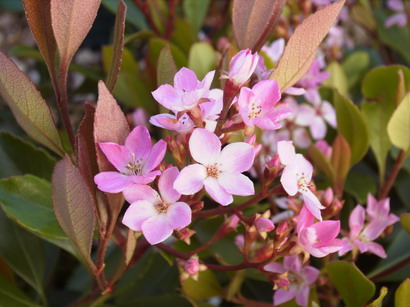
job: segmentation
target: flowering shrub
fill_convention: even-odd
[[[73,306],[234,305],[253,306],[336,306],[342,301],[347,306],[379,306],[386,305],[407,306],[410,293],[410,263],[408,196],[410,141],[410,69],[405,65],[410,63],[410,33],[407,25],[410,9],[407,2],[392,0],[379,4],[368,1],[323,0],[145,1],[117,1],[112,45],[102,47],[103,70],[83,67],[75,56],[100,13],[100,0],[23,0],[25,15],[39,50],[15,48],[9,55],[36,58],[43,75],[36,86],[6,54],[0,51],[0,94],[19,126],[20,138],[8,132],[0,132],[2,164],[0,187],[0,306],[68,305]],[[112,1],[102,1],[105,9],[115,9]],[[23,138],[36,140],[38,147]]]

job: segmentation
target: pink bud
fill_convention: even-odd
[[[235,85],[239,87],[243,86],[249,79],[255,70],[259,60],[259,57],[257,53],[253,54],[250,49],[245,49],[247,50],[242,50],[233,57],[230,63],[229,79],[232,80]]]
[[[225,229],[228,231],[236,230],[237,227],[240,220],[238,216],[234,214],[228,220],[225,225]]]
[[[280,164],[280,161],[279,156],[280,155],[276,154],[275,155],[267,164],[268,168],[270,169],[275,168],[279,168]]]
[[[270,232],[275,228],[274,224],[270,219],[266,218],[260,218],[255,221],[255,225],[258,231],[261,232]]]
[[[334,194],[332,188],[331,189],[330,187],[326,189],[322,197],[323,199],[323,203],[327,205],[330,205],[332,203],[334,196]]]
[[[135,126],[147,126],[148,120],[148,118],[146,113],[143,108],[138,108],[132,113],[132,117],[134,125]]]
[[[184,268],[187,273],[191,275],[194,275],[198,273],[200,268],[200,263],[199,265],[198,259],[194,258],[191,258],[185,262]]]

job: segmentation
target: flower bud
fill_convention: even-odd
[[[270,219],[266,218],[260,218],[255,221],[255,223],[256,229],[260,232],[270,232],[275,228],[274,224]]]
[[[230,63],[230,69],[228,78],[238,87],[242,87],[249,79],[255,70],[259,60],[259,57],[257,53],[253,54],[250,49],[245,49],[247,50],[242,50],[233,57]]]
[[[191,275],[194,275],[198,273],[200,269],[200,265],[197,258],[191,258],[185,262],[184,268],[187,273]]]
[[[334,196],[334,194],[332,188],[328,187],[323,194],[322,198],[324,206],[328,206],[332,203]]]

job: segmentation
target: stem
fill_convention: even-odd
[[[392,267],[370,278],[372,281],[376,281],[397,271],[406,266],[410,264],[410,256],[409,256],[398,263]]]
[[[220,114],[220,116],[217,122],[217,125],[215,129],[215,133],[216,135],[220,135],[221,130],[225,122],[226,122],[228,113],[232,102],[237,93],[238,93],[240,89],[241,88],[236,85],[229,79],[228,78],[225,84],[223,96],[223,108]]]
[[[177,2],[176,0],[170,0],[169,3],[168,9],[169,13],[169,16],[167,21],[166,30],[164,37],[167,41],[168,40],[171,38],[174,28],[175,20],[175,10]]]
[[[221,129],[221,134],[233,132],[237,131],[242,130],[245,128],[245,124],[242,122],[240,123],[231,125],[231,126],[224,128]]]
[[[381,189],[379,193],[379,200],[383,199],[387,197],[391,189],[400,170],[407,156],[404,150],[400,150],[399,154],[397,157],[389,176],[385,183],[385,184]]]
[[[139,8],[144,15],[148,23],[152,29],[157,35],[161,36],[161,32],[156,25],[152,17],[147,3],[140,0],[132,0],[135,5]]]
[[[251,199],[241,204],[236,206],[226,207],[222,207],[214,209],[206,210],[193,213],[193,217],[195,218],[202,217],[206,217],[224,214],[229,213],[231,213],[242,210],[268,197],[269,195],[274,194],[281,194],[283,190],[282,186],[280,185],[277,186],[270,190],[262,190],[256,195]]]

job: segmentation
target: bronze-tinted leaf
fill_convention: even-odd
[[[46,102],[42,97],[40,93],[24,73],[4,54],[0,51],[0,94],[8,105],[13,113],[17,121],[27,134],[40,143],[62,156],[64,155],[64,149],[60,137],[49,108]]]
[[[337,196],[341,197],[343,193],[343,190],[346,177],[350,168],[351,152],[350,147],[348,143],[344,137],[340,133],[334,141],[332,146],[333,150],[332,149],[331,163],[333,167],[334,171],[334,176],[333,187]]]
[[[239,49],[251,49],[254,51],[258,51],[263,45],[271,33],[281,13],[286,0],[235,0],[233,5],[232,20],[235,38]]]
[[[61,227],[71,240],[84,258],[87,263],[91,264],[90,255],[95,223],[95,213],[91,194],[78,168],[72,162],[67,154],[63,159],[58,162],[55,167],[52,178],[52,192],[54,212]]]
[[[277,67],[273,72],[269,79],[276,79],[282,92],[296,83],[309,69],[315,57],[317,48],[324,38],[335,21],[346,0],[341,0],[330,5],[310,16],[301,24],[298,26],[288,42],[283,55]]]

